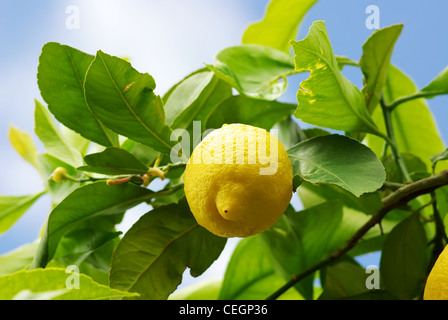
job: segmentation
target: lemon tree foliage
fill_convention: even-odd
[[[448,92],[448,72],[446,68],[420,90],[406,73],[392,64],[396,42],[407,29],[400,23],[377,30],[359,46],[363,53],[359,61],[337,55],[330,42],[331,34],[323,20],[303,26],[303,18],[316,1],[271,0],[263,19],[244,30],[241,44],[225,48],[180,79],[173,79],[174,85],[164,93],[156,92],[156,80],[144,70],[137,71],[130,62],[101,51],[89,52],[53,41],[42,46],[36,80],[41,94],[35,101],[35,136],[12,125],[8,136],[14,149],[43,178],[43,190],[29,195],[0,195],[0,233],[7,232],[34,203],[46,197],[52,206],[38,239],[0,257],[0,298],[5,299],[394,299],[447,299],[446,261],[448,198],[448,152],[427,102]],[[177,290],[187,268],[193,277],[201,276],[220,256],[229,237],[243,237],[233,252],[223,278]],[[357,260],[362,254],[380,252],[379,280],[375,284]],[[343,75],[343,68],[358,68],[364,84],[360,89]],[[125,231],[118,226],[137,206],[145,212]],[[80,289],[67,289],[67,267],[76,266]],[[299,26],[310,28],[304,39],[296,39]],[[297,99],[287,100],[285,91],[292,88]],[[299,83],[291,76],[305,72],[305,80]],[[291,199],[300,201],[304,208],[296,209]],[[269,167],[278,169],[265,175],[260,173]],[[46,151],[37,151],[35,137]]]

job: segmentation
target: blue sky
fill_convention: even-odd
[[[212,63],[214,55],[225,47],[240,44],[242,33],[249,24],[262,18],[268,0],[146,0],[95,0],[57,0],[46,1],[0,0],[0,194],[21,195],[37,192],[43,188],[38,174],[15,153],[8,140],[8,131],[11,124],[32,133],[34,129],[34,98],[42,101],[37,86],[36,75],[39,55],[42,47],[46,42],[54,41],[69,45],[92,54],[100,49],[110,54],[130,57],[134,67],[141,72],[148,72],[156,79],[157,93],[162,94],[185,75],[206,63]],[[366,6],[374,4],[380,8],[380,27],[404,22],[404,29],[398,41],[391,61],[410,76],[420,88],[430,82],[448,63],[448,32],[446,22],[448,2],[440,0],[423,1],[409,0],[380,1],[350,0],[320,0],[310,11],[302,23],[298,39],[305,37],[312,22],[319,19],[325,21],[335,53],[357,61],[361,56],[363,43],[373,31],[366,28]],[[49,210],[49,199],[44,197],[36,203],[18,223],[6,233],[0,236],[0,254],[35,239]],[[448,96],[441,96],[428,101],[445,141],[448,141]],[[66,7],[76,5],[80,11],[80,29],[71,30],[66,28]],[[344,74],[358,86],[362,86],[362,78],[358,68],[344,68]],[[299,80],[292,77],[287,92],[282,100],[294,102]],[[220,262],[218,270],[222,271],[226,264]],[[43,150],[37,139],[38,149]],[[131,217],[127,224],[133,224]]]

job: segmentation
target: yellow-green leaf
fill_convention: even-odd
[[[242,39],[243,44],[256,44],[269,46],[284,51],[289,51],[290,46],[289,41],[295,39],[298,32],[299,25],[307,12],[318,0],[272,0],[268,6],[263,20],[250,25],[245,32]]]

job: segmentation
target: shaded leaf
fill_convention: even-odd
[[[78,188],[70,194],[53,209],[49,216],[46,231],[43,236],[39,248],[39,253],[33,263],[33,267],[44,265],[53,258],[59,242],[65,234],[88,219],[104,215],[114,215],[122,213],[131,208],[149,199],[152,191],[145,189],[130,183],[112,186],[108,186],[103,180],[95,183],[87,184]]]
[[[171,129],[166,125],[163,103],[160,97],[154,94],[155,84],[154,79],[148,74],[142,74],[132,68],[131,64],[122,59],[98,51],[98,52],[87,73],[85,83],[85,91],[86,101],[97,118],[114,131],[133,140],[147,145],[160,152],[169,153],[173,144],[170,140]]]
[[[180,284],[184,270],[189,266],[191,275],[195,277],[201,275],[218,257],[226,244],[226,239],[215,236],[197,224],[185,200],[175,204],[167,205],[153,210],[142,216],[128,231],[118,245],[112,259],[110,275],[110,286],[122,290],[140,293],[140,299],[166,299],[176,288]]]
[[[130,153],[120,148],[110,147],[101,152],[87,155],[84,159],[87,165],[77,168],[78,170],[99,173],[109,175],[134,174],[143,174],[148,171],[148,167]]]
[[[352,259],[345,258],[329,266],[325,270],[324,289],[322,294],[318,300],[355,299],[356,301],[361,295],[365,295],[379,290],[380,289],[368,289],[366,286],[366,280],[369,275],[364,268],[361,267],[357,262]],[[377,279],[380,279],[379,274]],[[367,299],[366,295],[365,299]]]
[[[201,127],[204,131],[207,120],[210,115],[222,101],[230,97],[232,93],[231,88],[226,82],[218,78],[214,73],[207,70],[196,72],[186,78],[176,85],[174,89],[170,92],[165,104],[166,120],[172,129],[179,128],[187,129],[191,128],[193,121],[201,121]]]
[[[257,236],[244,239],[239,242],[231,257],[227,267],[219,297],[220,300],[259,300],[264,299],[270,295],[275,288],[281,287],[284,283],[283,278],[275,272],[271,265],[270,260],[265,253],[265,249]],[[302,297],[292,288],[279,297],[279,299],[302,299]]]
[[[254,126],[270,130],[274,125],[274,124],[287,117],[295,110],[296,105],[274,101],[270,101],[254,99],[242,95],[238,95],[230,98],[221,103],[207,121],[207,128],[220,128],[223,124],[240,123]]]
[[[101,121],[94,116],[85,101],[83,85],[87,71],[94,57],[71,47],[53,42],[44,45],[39,59],[38,74],[38,83],[41,94],[47,104],[49,109],[59,121],[69,128],[77,132],[86,138],[102,145],[107,146],[118,145],[118,136],[103,125]]]
[[[277,123],[273,128],[278,129],[278,140],[282,143],[286,150],[290,148],[300,142],[309,138],[305,134],[304,130],[302,130],[298,124],[293,120],[291,116],[289,116]]]
[[[288,52],[290,47],[289,42],[295,38],[298,32],[298,28],[306,13],[318,0],[271,0],[266,10],[265,16],[262,21],[254,23],[247,28],[243,35],[242,42],[245,44],[256,44],[269,46],[280,50]]]
[[[426,276],[426,271],[428,262],[426,238],[425,231],[419,219],[419,214],[416,213],[400,222],[390,233],[387,237],[384,243],[380,264],[381,279],[384,283],[387,290],[400,299],[412,299],[416,297],[420,294],[423,287]]]
[[[341,187],[359,197],[361,194],[378,190],[383,185],[386,176],[385,171],[383,166],[377,157],[369,148],[355,140],[341,135],[327,135],[306,140],[291,148],[287,151],[293,167],[294,174],[299,176],[306,181],[313,183],[335,184]]]

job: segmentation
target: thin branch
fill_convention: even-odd
[[[347,242],[345,246],[332,253],[325,259],[301,273],[293,276],[287,283],[266,299],[270,300],[274,300],[303,279],[341,257],[351,250],[368,231],[382,220],[387,213],[396,208],[406,204],[411,200],[416,198],[421,195],[430,193],[439,188],[448,184],[448,169],[438,174],[409,184],[397,190],[382,200],[382,206]]]
[[[387,138],[386,141],[389,145],[391,149],[392,156],[396,164],[398,169],[402,176],[405,182],[413,181],[412,180],[402,157],[398,149],[394,131],[393,126],[391,114],[392,110],[387,105],[383,95],[380,101],[380,103],[383,113],[387,134]]]
[[[418,92],[405,96],[399,98],[390,103],[388,106],[389,109],[392,110],[399,106],[400,104],[416,99],[430,97],[437,95],[442,95],[448,93],[445,91],[429,91],[425,92],[421,91],[418,91]]]

